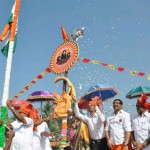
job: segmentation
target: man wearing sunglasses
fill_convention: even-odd
[[[122,100],[118,99],[116,99],[113,101],[113,105],[114,111],[107,119],[105,130],[106,137],[107,139],[107,143],[110,149],[111,150],[131,150],[131,144],[129,143],[130,139],[131,131],[131,127],[130,114],[124,111],[123,108],[123,104]]]
[[[136,107],[138,114],[133,120],[132,125],[132,137],[131,135],[132,142],[134,146],[134,149],[137,150],[150,150],[150,112],[149,114],[148,109],[150,109],[150,102],[149,104],[146,100],[149,98],[144,94],[142,94],[137,100]]]

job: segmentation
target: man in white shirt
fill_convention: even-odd
[[[10,150],[33,150],[33,128],[34,124],[32,118],[31,120],[30,115],[32,111],[32,105],[28,102],[24,103],[20,108],[20,112],[19,112],[12,107],[9,100],[8,102],[7,100],[7,105],[8,107],[12,112],[16,118],[16,121],[15,121],[11,124],[15,133],[15,135],[12,141]]]
[[[49,139],[52,135],[52,134],[49,130],[48,126],[46,122],[44,122],[38,126],[38,129],[41,133],[41,149],[44,150],[52,150]]]
[[[134,147],[135,150],[150,150],[150,113],[148,113],[148,109],[150,108],[150,103],[149,103],[145,101],[149,98],[144,94],[142,94],[140,98],[138,98],[137,102],[136,107],[138,114],[133,120],[132,123],[132,139],[131,137]]]
[[[34,129],[33,136],[33,150],[35,149],[36,150],[52,150],[49,139],[48,140],[49,136],[52,136],[52,134],[49,130],[47,123],[45,121],[51,120],[50,119],[50,117],[45,118],[41,119],[39,115],[37,110],[35,110],[33,114],[34,123],[39,126],[34,127],[35,131]]]
[[[105,136],[104,125],[105,117],[98,107],[97,104],[97,100],[96,98],[94,99],[93,100],[89,102],[88,111],[89,111],[89,115],[88,116],[81,114],[78,107],[78,103],[77,102],[75,103],[74,112],[76,117],[80,119],[85,123],[87,124],[89,131],[91,139],[91,141],[90,146],[91,150],[108,150],[107,143]]]
[[[106,137],[108,145],[110,149],[111,150],[127,150],[131,149],[131,145],[129,145],[129,143],[131,132],[131,125],[130,114],[124,111],[123,108],[123,103],[120,99],[116,99],[113,101],[113,105],[114,111],[107,119],[105,130]]]

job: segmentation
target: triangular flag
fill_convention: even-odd
[[[43,77],[41,74],[37,76],[38,79],[42,79]]]
[[[130,70],[130,74],[133,76],[137,75],[136,74],[136,71],[134,70]]]
[[[50,68],[46,68],[45,71],[49,73],[50,72],[51,72]]]
[[[118,67],[118,71],[122,72],[123,70],[124,72],[124,68],[122,67]]]
[[[150,80],[150,74],[148,74],[147,79],[148,80]]]
[[[86,63],[90,62],[90,59],[86,58],[83,58],[82,62]]]
[[[9,43],[10,41],[14,41],[13,47],[11,48],[13,48],[13,52],[15,52],[16,45],[17,39],[17,28],[18,20],[18,16],[20,5],[20,0],[16,0],[16,1],[12,9],[11,14],[8,20],[8,22],[3,31],[2,30],[2,34],[0,36],[0,40],[3,42],[1,52],[2,50],[3,55],[7,57],[9,48]]]
[[[113,70],[116,68],[115,65],[110,64],[109,67],[112,71]]]
[[[142,72],[139,72],[138,75],[140,76],[144,76],[146,74]]]
[[[45,71],[40,74],[42,75],[46,75],[46,72]]]
[[[68,35],[63,26],[61,25],[62,34],[64,41],[69,41],[70,40]]]
[[[104,62],[100,63],[104,66],[107,66],[108,64]]]
[[[95,64],[99,64],[99,61],[96,60],[92,60],[92,63]]]

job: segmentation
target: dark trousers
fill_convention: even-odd
[[[107,142],[106,138],[102,138],[104,139],[94,140],[91,139],[90,148],[92,150],[109,150],[108,145],[107,147]]]

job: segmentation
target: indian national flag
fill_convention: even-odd
[[[12,9],[10,16],[8,20],[8,22],[3,30],[1,36],[0,34],[0,39],[2,42],[2,47],[1,51],[3,54],[3,55],[7,57],[9,49],[9,45],[10,41],[14,41],[13,50],[13,54],[15,51],[17,39],[17,29],[18,19],[18,15],[20,4],[20,0],[16,0],[16,1]]]

